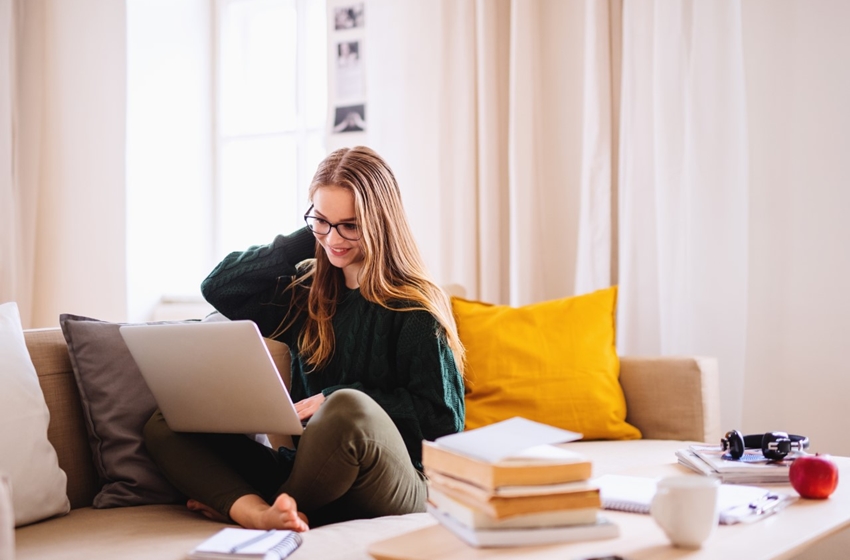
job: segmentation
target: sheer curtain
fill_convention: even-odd
[[[124,190],[126,69],[124,3],[111,0],[1,0],[0,41],[9,56],[0,56],[0,214],[0,300],[17,300],[25,327],[56,327],[60,313],[79,313],[107,320],[122,320],[126,315],[126,280]]]
[[[582,79],[585,4],[576,2],[491,0],[390,2],[378,0],[369,4],[367,31],[367,62],[370,98],[369,142],[388,159],[397,174],[417,239],[433,272],[442,283],[463,285],[468,296],[500,303],[522,304],[563,296],[574,291],[581,167],[583,92]]]
[[[17,301],[24,326],[29,326],[32,317],[35,258],[36,218],[40,180],[40,166],[39,162],[43,112],[43,70],[45,33],[44,16],[44,4],[42,0],[0,0],[0,99],[0,302]]]
[[[619,176],[619,262],[618,347],[621,354],[678,354],[715,356],[719,359],[723,394],[721,415],[726,425],[740,425],[743,396],[747,316],[748,246],[748,184],[746,116],[740,2],[719,2],[628,0],[623,8],[623,54]]]
[[[585,31],[583,81],[584,89],[583,110],[580,211],[575,293],[584,293],[616,284],[618,280],[618,200],[619,186],[618,163],[619,145],[622,17],[622,0],[612,0],[607,2],[590,1],[587,6]]]
[[[740,6],[739,1],[647,0],[563,2],[552,0],[378,2],[370,3],[368,46],[380,55],[367,56],[371,112],[370,141],[396,168],[418,240],[439,281],[464,285],[469,296],[492,302],[519,305],[619,284],[618,345],[621,354],[700,354],[719,357],[724,393],[722,416],[729,425],[737,425],[741,415],[747,304],[747,144]]]
[[[16,83],[14,58],[16,37],[14,21],[14,7],[11,0],[0,0],[0,57],[0,264],[0,303],[14,300],[15,287],[17,287],[18,251],[17,199],[14,172],[13,130],[14,112],[13,106],[15,99],[13,90]]]

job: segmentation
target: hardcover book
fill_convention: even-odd
[[[436,490],[466,505],[479,510],[494,518],[501,519],[515,515],[537,512],[545,512],[569,509],[592,508],[601,508],[601,501],[598,488],[591,485],[582,485],[574,489],[519,495],[500,496],[464,481],[434,472],[429,472],[426,468],[426,475],[429,479],[429,491]]]
[[[573,482],[550,484],[503,486],[492,488],[479,485],[473,482],[455,477],[450,474],[434,471],[426,467],[424,472],[428,478],[443,487],[463,492],[483,501],[496,497],[500,498],[521,497],[555,494],[565,494],[598,489],[598,485],[585,480]]]
[[[591,476],[592,468],[591,462],[581,454],[553,445],[545,445],[535,446],[495,462],[489,462],[444,448],[437,443],[424,441],[422,462],[425,468],[472,482],[479,486],[494,488],[505,486],[538,485],[545,485],[585,480]]]
[[[613,538],[619,536],[619,530],[617,526],[601,516],[593,523],[584,525],[573,525],[549,527],[529,528],[473,529],[458,522],[451,516],[429,505],[428,510],[442,525],[468,544],[477,547],[510,547],[593,540]]]
[[[599,509],[594,507],[586,508],[579,508],[522,514],[509,517],[501,520],[494,518],[474,507],[469,506],[432,487],[429,490],[428,502],[436,509],[449,515],[461,524],[472,529],[492,529],[525,528],[577,525],[588,525],[596,522]]]

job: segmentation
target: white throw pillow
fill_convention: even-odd
[[[0,559],[13,559],[15,554],[15,538],[14,511],[12,506],[11,485],[7,475],[0,473]]]
[[[8,474],[11,484],[16,527],[70,511],[70,505],[66,492],[67,476],[60,468],[55,450],[47,437],[49,413],[36,373],[26,346],[18,309],[16,302],[0,304],[0,471]]]

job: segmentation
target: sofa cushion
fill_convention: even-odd
[[[616,286],[588,294],[518,307],[496,305],[454,297],[452,303],[460,337],[467,350],[466,389],[466,429],[472,429],[517,416],[582,433],[585,439],[634,439],[640,437],[640,431],[625,421],[626,407],[623,392],[618,380],[619,362],[615,346]]]
[[[79,391],[94,465],[103,486],[93,500],[94,508],[101,508],[175,502],[182,498],[179,492],[168,483],[144,447],[142,429],[157,405],[119,331],[120,324],[63,313],[60,317],[60,325],[67,343],[71,362]]]
[[[59,467],[56,452],[47,437],[49,414],[40,385],[25,342],[17,303],[0,304],[0,403],[0,472],[6,473],[11,483],[16,527],[68,512],[71,506],[65,492],[67,476]]]
[[[103,510],[79,507],[63,518],[19,529],[16,534],[17,560],[44,560],[78,558],[89,560],[185,560],[189,551],[227,525],[212,521],[179,505],[149,505],[140,507]],[[404,515],[355,520],[332,524],[312,529],[302,534],[305,542],[290,558],[294,559],[373,560],[366,551],[370,543],[435,524],[434,518],[426,513],[413,513]]]

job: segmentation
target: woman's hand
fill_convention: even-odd
[[[301,400],[294,405],[299,418],[302,422],[311,418],[319,408],[326,398],[321,392],[311,397]]]

